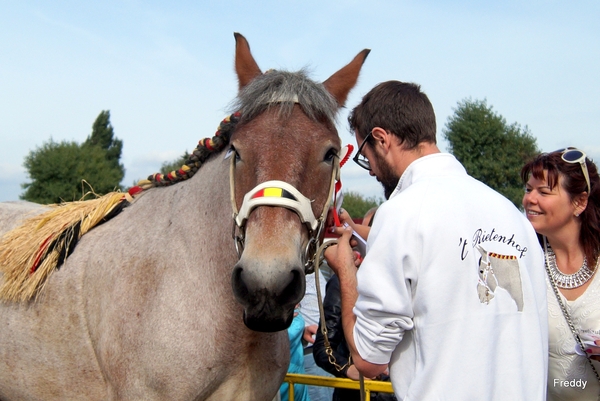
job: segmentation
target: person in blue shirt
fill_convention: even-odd
[[[297,309],[294,312],[294,317],[292,323],[288,329],[288,334],[290,342],[290,363],[288,369],[288,373],[297,373],[304,374],[304,353],[302,341],[302,337],[304,333],[305,324],[304,320]],[[308,394],[307,385],[295,384],[294,387],[294,401],[310,401]],[[280,395],[281,401],[289,401],[289,384],[285,381],[280,388]]]

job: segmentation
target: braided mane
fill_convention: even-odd
[[[142,191],[153,187],[166,186],[177,183],[192,177],[209,157],[223,150],[229,142],[231,135],[240,119],[240,112],[235,112],[221,122],[215,134],[212,138],[205,138],[200,140],[197,146],[181,168],[165,175],[160,173],[156,173],[151,175],[145,180],[140,181],[128,191],[130,195],[136,195]]]
[[[307,116],[314,121],[324,120],[331,123],[335,121],[338,108],[337,102],[322,84],[315,82],[309,78],[305,69],[295,72],[271,70],[257,77],[241,90],[232,104],[232,109],[237,111],[222,121],[217,131],[213,137],[200,140],[198,145],[181,168],[165,175],[156,173],[141,181],[134,187],[129,190],[130,195],[134,195],[148,188],[171,185],[192,177],[201,166],[212,154],[220,152],[228,143],[237,123],[250,121],[268,109],[278,106],[280,115],[285,118],[290,116],[295,104],[299,105]]]

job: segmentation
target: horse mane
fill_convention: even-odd
[[[232,110],[240,112],[243,123],[253,119],[266,110],[273,107],[278,107],[280,116],[285,118],[291,115],[294,105],[298,104],[309,118],[315,121],[322,121],[335,122],[338,108],[338,104],[334,98],[325,88],[322,84],[316,82],[309,78],[306,69],[294,72],[278,70],[270,70],[256,77],[241,90],[232,104]]]

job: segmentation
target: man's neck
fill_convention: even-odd
[[[399,177],[401,176],[411,163],[420,158],[431,154],[440,153],[440,151],[436,144],[431,142],[421,142],[416,148],[407,150],[401,144],[394,153],[393,165],[395,170]]]

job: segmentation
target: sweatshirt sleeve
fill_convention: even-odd
[[[357,276],[359,294],[354,310],[356,321],[353,334],[357,350],[362,358],[370,363],[383,364],[389,363],[392,353],[403,337],[406,330],[412,330],[414,314],[412,300],[412,295],[417,278],[417,268],[420,262],[421,246],[420,234],[413,232],[409,232],[400,228],[408,226],[398,214],[389,215],[394,212],[391,204],[384,204],[380,208],[369,237],[368,250]]]

